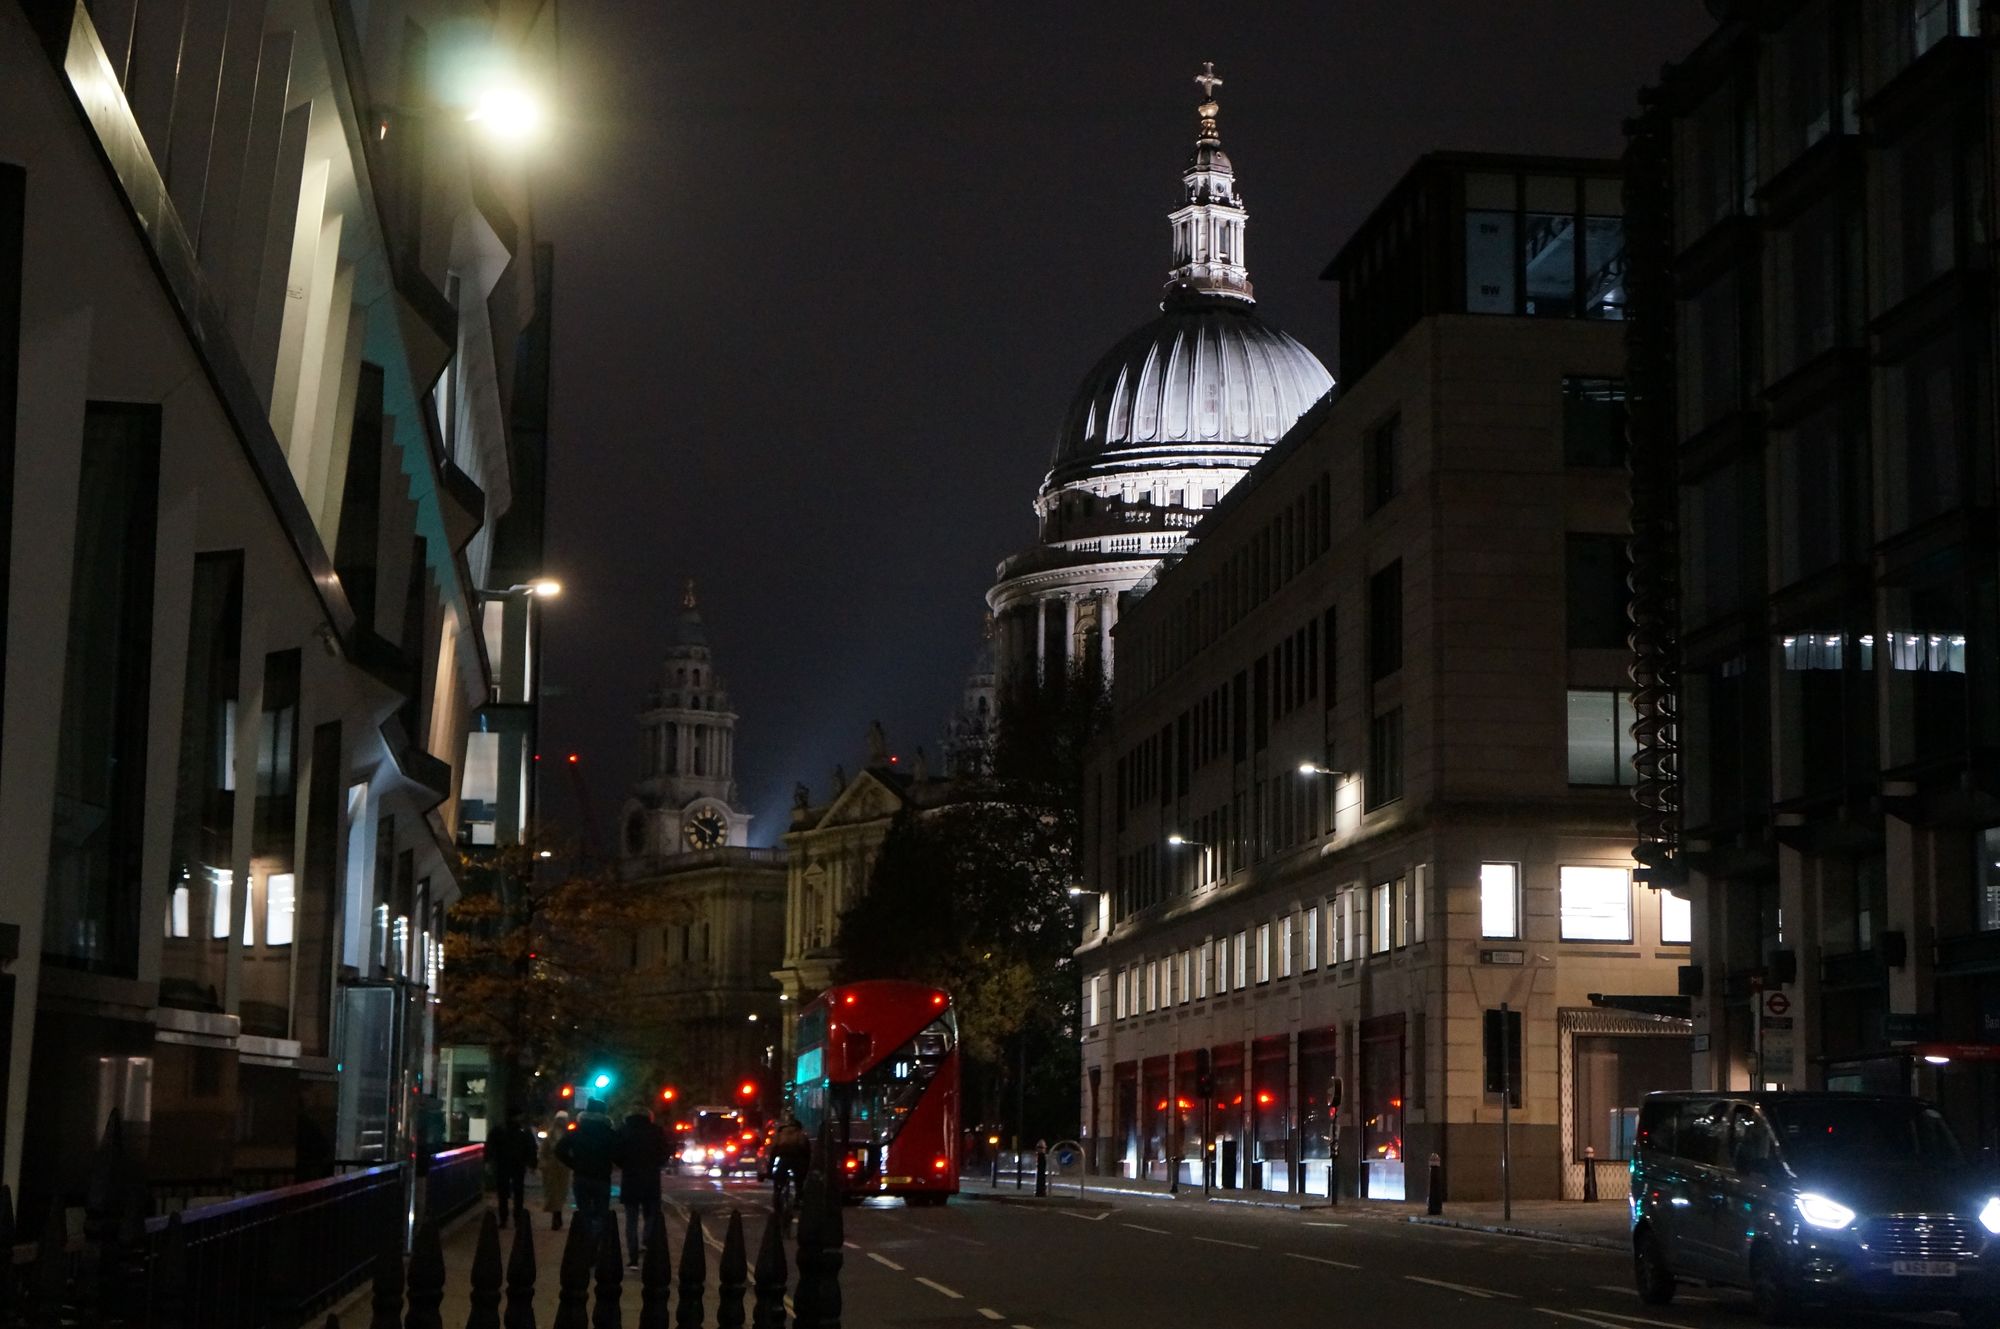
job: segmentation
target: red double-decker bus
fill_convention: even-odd
[[[910,1204],[941,1204],[958,1189],[960,1072],[956,1020],[949,994],[926,985],[898,980],[872,980],[829,988],[799,1013],[793,1100],[799,1118],[817,1142],[822,1122],[830,1122],[835,1155],[832,1161],[846,1193],[902,1195]]]

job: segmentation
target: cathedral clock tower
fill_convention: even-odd
[[[658,685],[639,717],[643,744],[643,774],[625,808],[621,828],[621,856],[629,862],[746,846],[751,815],[739,807],[734,768],[734,731],[737,718],[712,658],[692,579],[686,584],[672,642],[663,661]]]

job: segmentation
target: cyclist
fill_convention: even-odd
[[[810,1138],[795,1116],[788,1115],[772,1137],[771,1147],[774,1200],[781,1205],[796,1201],[801,1191],[811,1152]]]

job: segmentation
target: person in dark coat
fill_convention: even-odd
[[[526,1171],[537,1166],[538,1143],[517,1114],[509,1114],[505,1124],[487,1143],[487,1155],[494,1167],[498,1192],[498,1227],[505,1228],[508,1224],[510,1213],[526,1222],[524,1196]]]
[[[575,1129],[566,1133],[556,1146],[556,1155],[572,1171],[572,1188],[578,1212],[578,1221],[585,1224],[593,1235],[601,1232],[609,1214],[613,1170],[616,1162],[617,1134],[602,1100],[591,1099],[579,1115]]]
[[[667,1159],[669,1144],[666,1134],[647,1110],[636,1108],[626,1118],[618,1133],[617,1156],[620,1177],[618,1190],[625,1210],[626,1250],[630,1268],[639,1268],[643,1237],[649,1224],[659,1219],[661,1208],[661,1170]]]

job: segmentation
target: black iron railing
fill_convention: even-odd
[[[478,1203],[484,1191],[485,1150],[483,1145],[474,1144],[431,1155],[427,1162],[419,1165],[423,1195],[420,1213],[435,1222],[441,1223]]]

